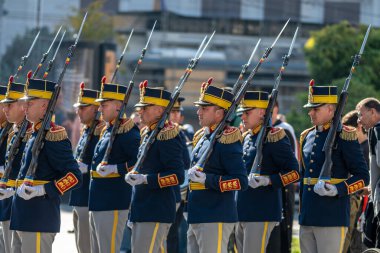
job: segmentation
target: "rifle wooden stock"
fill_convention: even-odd
[[[9,150],[7,161],[4,174],[1,179],[0,183],[0,187],[2,188],[6,188],[6,184],[8,180],[13,167],[13,163],[17,154],[18,154],[19,150],[19,149],[26,134],[26,132],[28,128],[29,122],[28,122],[25,117],[21,124],[15,137],[15,141],[13,142],[11,147]]]

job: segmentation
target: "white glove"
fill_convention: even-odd
[[[320,180],[319,180],[317,184],[314,187],[314,192],[321,196],[327,196],[332,197],[337,195],[338,193],[336,186],[328,183],[326,184],[324,181]]]
[[[193,177],[195,176],[195,172],[197,171],[201,171],[201,168],[197,167],[199,166],[195,166],[191,168],[190,168],[187,173],[188,173],[188,177],[191,178],[189,177]]]
[[[3,200],[11,197],[15,194],[15,190],[12,188],[4,188],[6,189],[0,188],[0,200]]]
[[[143,184],[147,184],[147,176],[142,174],[137,174],[134,172],[129,172],[129,173],[125,175],[125,181],[132,186]]]
[[[5,171],[4,166],[0,166],[0,174],[3,175]]]
[[[28,186],[24,184],[21,185],[21,186],[17,188],[17,194],[22,198],[25,200],[29,200],[32,198],[39,196],[44,196],[46,193],[43,185],[33,186]]]
[[[105,177],[112,173],[116,173],[118,172],[117,165],[104,164],[100,163],[97,167],[96,169],[97,173],[103,177]]]
[[[88,165],[80,161],[77,161],[79,167],[79,171],[80,170],[82,174],[84,174],[88,173]]]
[[[270,178],[266,176],[263,176],[255,175],[251,173],[248,177],[248,183],[251,188],[256,188],[262,186],[268,186],[270,183]]]
[[[326,185],[325,183],[326,192],[326,196],[334,197],[334,196],[338,195],[338,191],[336,186],[332,184],[327,183]]]
[[[203,172],[199,171],[195,171],[190,174],[189,172],[189,177],[191,181],[196,182],[203,184],[205,184],[206,176],[207,175]]]

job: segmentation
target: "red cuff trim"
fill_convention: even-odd
[[[299,180],[300,178],[300,176],[298,172],[294,170],[286,174],[280,176],[281,180],[283,185],[286,186]]]
[[[221,192],[230,191],[240,190],[241,188],[240,182],[239,179],[232,179],[230,180],[220,181],[219,184]]]
[[[176,174],[173,174],[163,177],[158,176],[158,181],[160,188],[162,188],[172,186],[178,185],[179,183],[178,179]]]
[[[78,184],[79,181],[75,175],[71,172],[69,172],[63,177],[59,180],[54,183],[56,187],[62,195],[67,191],[74,187],[74,186]]]
[[[358,180],[360,181],[357,181],[349,185],[346,184],[348,192],[348,194],[351,194],[355,192],[360,190],[365,187],[364,181],[362,180]]]

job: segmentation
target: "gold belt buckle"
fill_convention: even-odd
[[[311,185],[311,177],[308,177],[307,180],[307,185]]]

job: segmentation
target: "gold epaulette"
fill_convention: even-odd
[[[59,141],[61,141],[68,138],[67,132],[66,131],[64,127],[56,125],[52,125],[49,131],[46,135],[46,140],[54,142]]]
[[[117,134],[121,134],[126,133],[131,130],[134,126],[134,123],[132,119],[122,119],[122,121],[121,121],[118,129],[117,130]]]
[[[25,135],[22,141],[23,142],[27,142],[31,136],[33,132],[33,128],[31,124],[26,131]]]
[[[340,134],[340,138],[344,140],[350,141],[354,141],[358,139],[357,135],[356,128],[354,127],[343,125],[342,132]]]
[[[104,121],[100,121],[95,128],[94,132],[94,136],[100,136],[102,133],[104,128],[105,130],[106,126],[106,123]]]
[[[164,125],[166,126],[159,132],[157,136],[157,140],[163,141],[164,140],[169,140],[175,138],[179,133],[179,128],[178,124],[172,123],[170,122]]]
[[[235,127],[231,127],[229,126],[225,128],[221,136],[218,140],[220,143],[225,144],[229,144],[234,143],[238,141],[242,142],[243,138],[239,128]]]
[[[302,144],[308,133],[314,129],[316,127],[313,127],[309,128],[303,131],[300,136],[300,147],[302,147]]]
[[[277,142],[282,139],[286,136],[285,130],[282,128],[270,128],[272,129],[268,132],[267,139],[268,142]]]
[[[193,140],[192,142],[194,148],[195,147],[200,139],[203,137],[204,133],[204,128],[199,129],[194,135]]]

